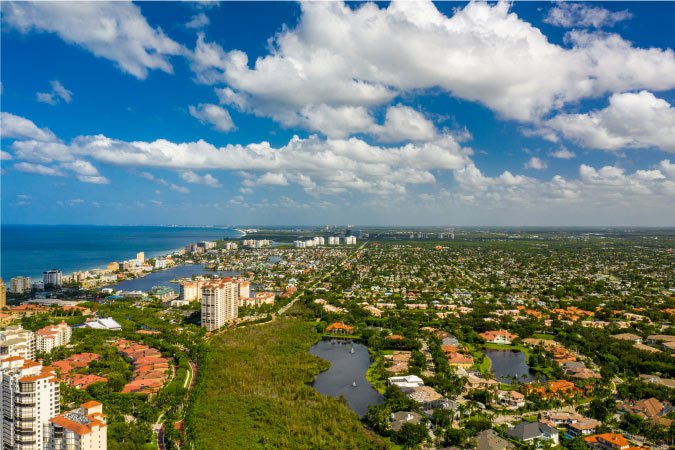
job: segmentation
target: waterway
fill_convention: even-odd
[[[232,229],[217,227],[170,227],[148,226],[100,226],[78,225],[8,225],[3,223],[0,227],[0,275],[8,283],[10,278],[18,276],[30,276],[34,281],[41,280],[43,271],[56,268],[68,275],[75,271],[106,267],[107,263],[135,258],[137,252],[145,252],[146,258],[167,254],[174,250],[182,248],[187,244],[204,240],[235,239],[241,237],[242,232]]]
[[[510,384],[512,384],[514,375],[520,383],[539,381],[545,381],[546,377],[542,374],[537,374],[530,369],[527,363],[525,353],[519,350],[504,350],[492,349],[486,348],[484,352],[491,362],[491,371],[496,377],[498,381]]]
[[[360,416],[366,415],[369,405],[376,405],[384,402],[384,397],[368,383],[364,375],[371,364],[369,352],[366,346],[349,340],[330,339],[321,341],[310,348],[309,352],[330,362],[331,367],[317,376],[312,385],[319,393],[337,398],[342,394],[345,398],[350,409]]]
[[[188,278],[194,275],[217,275],[223,277],[238,275],[241,272],[217,271],[213,271],[205,270],[206,264],[184,264],[168,269],[151,273],[144,277],[127,280],[111,285],[115,290],[133,291],[137,290],[145,292],[150,290],[155,286],[167,286],[179,293],[179,284],[170,282],[181,278]]]

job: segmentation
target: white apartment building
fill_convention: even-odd
[[[328,237],[328,245],[339,245],[340,243],[340,238],[337,236],[330,236],[332,237]]]
[[[36,347],[38,351],[45,352],[50,352],[55,348],[68,344],[72,334],[72,329],[64,321],[56,325],[51,325],[41,329],[36,332]]]
[[[180,283],[180,299],[190,301],[201,301],[201,287],[202,283],[197,281],[192,282],[186,282]]]
[[[58,286],[62,286],[62,271],[55,269],[43,272],[43,282],[45,285],[50,284]]]
[[[297,248],[304,248],[306,247],[306,243],[303,241],[297,240],[293,242],[294,247]]]
[[[45,434],[44,425],[53,417],[58,416],[60,396],[59,382],[54,371],[51,367],[43,367],[40,363],[20,357],[12,357],[0,360],[0,383],[2,391],[0,398],[0,407],[2,411],[1,421],[0,446],[1,450],[52,450],[46,444],[49,438]]]
[[[201,325],[209,331],[214,331],[224,326],[229,321],[236,319],[238,312],[238,301],[239,303],[237,284],[230,278],[222,278],[224,279],[208,281],[204,283],[201,288]]]
[[[20,357],[28,359],[35,359],[36,343],[35,335],[32,331],[24,330],[19,324],[6,327],[5,331],[0,331],[0,359],[12,357]]]
[[[11,278],[9,292],[17,294],[21,294],[27,292],[31,290],[31,277],[22,277],[20,276],[15,278]]]
[[[226,249],[224,250],[234,250],[238,249],[238,244],[234,243],[226,243],[224,248]]]
[[[95,401],[90,401],[71,411],[52,417],[44,426],[44,433],[45,449],[52,450],[107,450],[107,426],[105,417],[102,413],[102,404]]]
[[[356,243],[357,238],[354,236],[348,236],[344,238],[345,242],[345,245],[355,245]]]

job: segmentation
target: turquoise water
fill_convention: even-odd
[[[226,238],[238,238],[242,234],[234,229],[210,227],[105,226],[49,225],[1,225],[0,230],[0,275],[8,283],[10,278],[18,276],[30,276],[41,281],[43,271],[56,268],[68,275],[75,271],[97,268],[105,268],[108,262],[133,259],[139,251],[145,252],[146,258],[168,253],[193,242]]]

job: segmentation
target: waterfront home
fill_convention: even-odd
[[[451,352],[446,355],[449,365],[455,367],[460,367],[466,369],[471,368],[474,362],[472,355],[467,355],[455,352]]]
[[[387,381],[388,385],[395,385],[400,388],[407,387],[415,387],[424,386],[423,380],[419,377],[415,375],[409,375],[405,376],[390,377]]]
[[[515,340],[518,336],[509,332],[505,330],[501,330],[497,331],[488,331],[479,334],[486,342],[494,344],[509,345]]]
[[[354,334],[354,327],[346,325],[341,322],[336,322],[329,325],[325,328],[325,332],[329,333],[342,334]]]

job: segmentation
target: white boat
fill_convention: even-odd
[[[355,387],[356,387],[356,383],[357,382],[353,381],[352,386]]]

